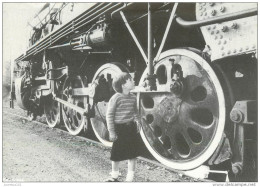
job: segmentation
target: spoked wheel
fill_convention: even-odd
[[[222,135],[224,130],[226,114],[224,94],[219,81],[215,73],[211,67],[201,56],[194,52],[186,49],[174,49],[162,53],[158,62],[155,66],[155,72],[158,78],[157,85],[158,91],[164,87],[170,87],[174,89],[175,86],[180,90],[177,95],[175,91],[167,93],[151,93],[141,94],[139,101],[140,111],[142,119],[142,126],[141,135],[145,144],[154,157],[162,163],[172,168],[180,170],[186,170],[193,169],[199,166],[209,159],[216,149],[221,140]],[[182,69],[182,86],[180,86],[172,85],[174,63]],[[148,70],[145,70],[139,84],[143,83]]]
[[[52,94],[49,95],[45,97],[43,106],[44,108],[44,113],[46,117],[46,121],[49,127],[54,128],[54,127],[58,127],[60,124],[61,113],[60,112],[60,103],[54,100]],[[54,81],[54,80],[49,83],[51,84],[58,90],[62,88],[62,85],[60,81]],[[54,64],[51,61],[48,64],[50,69],[55,68]],[[61,67],[56,65],[58,65],[59,64],[55,64],[57,67]]]
[[[79,107],[84,108],[87,103],[86,97],[82,97],[72,96],[72,89],[77,88],[83,88],[84,86],[83,82],[80,76],[75,76],[73,77],[67,77],[65,81],[63,86],[63,90],[62,99],[70,103]],[[62,105],[62,115],[64,122],[65,126],[69,132],[69,133],[73,135],[77,135],[83,130],[86,119],[83,115],[68,107],[64,105]]]
[[[125,67],[118,63],[109,64],[111,63],[103,65],[99,68],[93,78],[92,84],[93,83],[94,83],[98,84],[97,88],[97,92],[99,100],[95,106],[95,117],[90,119],[92,124],[93,130],[96,136],[99,140],[101,142],[105,145],[111,147],[113,143],[109,141],[109,133],[107,129],[106,119],[106,115],[107,105],[109,100],[111,96],[115,93],[112,87],[112,81],[115,76],[122,72],[126,72],[127,70]]]
[[[52,96],[47,96],[49,97],[45,99],[44,106],[44,111],[46,118],[47,123],[49,127],[53,128],[58,126],[60,123],[60,105],[57,101],[53,100]]]

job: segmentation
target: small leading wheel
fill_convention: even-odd
[[[162,88],[170,88],[171,92],[165,93],[155,92],[151,93],[141,94],[139,98],[139,107],[142,120],[142,125],[141,136],[146,146],[155,158],[164,164],[172,168],[180,170],[186,170],[193,169],[199,166],[209,159],[216,149],[221,140],[224,129],[226,117],[226,112],[224,94],[219,81],[215,73],[209,64],[198,54],[188,49],[174,49],[162,53],[158,62],[155,66],[155,72],[157,76],[157,91],[163,91]],[[140,80],[140,86],[145,80],[146,70]],[[176,73],[181,72],[179,74],[181,78],[179,82],[174,80],[177,78]],[[176,70],[178,67],[178,72]]]
[[[86,97],[78,96],[72,96],[72,89],[77,88],[84,88],[84,85],[82,80],[80,76],[76,76],[72,77],[67,77],[65,81],[63,86],[63,90],[62,99],[70,103],[79,107],[84,108],[86,107],[87,101]],[[69,132],[69,133],[73,135],[77,135],[84,129],[84,125],[86,121],[86,119],[83,115],[68,107],[64,105],[62,105],[62,115],[64,122],[65,126]]]
[[[122,64],[116,63],[110,63],[102,66],[98,69],[93,78],[93,79],[92,83],[96,83],[98,84],[97,88],[97,92],[99,100],[95,105],[95,116],[94,118],[90,118],[92,124],[93,130],[96,136],[99,140],[101,142],[105,145],[111,148],[112,144],[113,143],[109,141],[109,133],[107,129],[106,118],[106,113],[108,102],[111,96],[115,93],[112,87],[112,81],[114,77],[118,74],[122,72],[128,72],[126,68]]]
[[[60,105],[57,101],[53,100],[52,96],[48,96],[45,100],[44,105],[44,111],[46,118],[47,123],[49,127],[53,128],[58,126],[60,123]]]

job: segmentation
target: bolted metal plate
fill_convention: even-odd
[[[250,17],[244,18],[205,26],[201,27],[201,30],[205,40],[206,44],[210,47],[211,51],[211,61],[229,56],[256,51],[257,45],[257,16],[252,16]],[[204,20],[209,18],[221,16],[226,15],[237,12],[246,10],[257,7],[257,3],[196,3],[196,20]]]

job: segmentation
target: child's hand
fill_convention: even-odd
[[[109,135],[110,141],[114,142],[115,141],[116,141],[118,137],[117,136],[117,135],[113,133],[113,134],[110,133]]]

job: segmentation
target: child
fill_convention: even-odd
[[[128,173],[126,179],[127,183],[133,181],[136,163],[136,157],[139,156],[139,150],[138,135],[140,124],[140,120],[137,113],[136,96],[130,92],[135,86],[133,79],[129,73],[122,73],[116,78],[114,78],[112,86],[116,92],[111,98],[109,102],[106,117],[109,134],[110,139],[113,143],[110,160],[112,161],[112,169],[111,178],[106,181],[109,182],[118,182],[119,170],[119,163],[124,160],[128,160]]]

